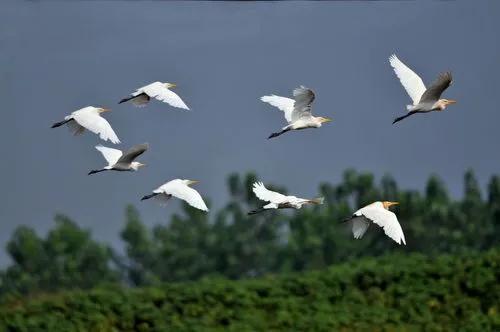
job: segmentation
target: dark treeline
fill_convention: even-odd
[[[218,277],[237,279],[276,273],[317,269],[363,256],[376,256],[388,253],[412,251],[434,256],[439,253],[461,254],[470,251],[478,251],[493,247],[500,234],[500,178],[493,175],[484,196],[471,170],[466,172],[464,178],[464,196],[459,200],[450,199],[443,183],[435,175],[429,178],[424,192],[399,189],[394,179],[386,174],[377,184],[372,174],[347,170],[339,185],[322,184],[318,190],[326,198],[323,206],[308,207],[296,212],[269,211],[253,216],[247,216],[248,211],[262,206],[251,191],[251,185],[257,178],[255,174],[231,175],[228,180],[231,201],[223,208],[208,215],[185,205],[182,213],[175,215],[166,223],[149,229],[143,224],[137,210],[132,206],[126,207],[126,223],[121,233],[126,249],[125,254],[119,254],[106,245],[93,240],[90,233],[65,216],[56,216],[54,228],[43,239],[30,227],[21,226],[13,234],[6,246],[13,263],[0,274],[0,296],[6,297],[76,288],[85,289],[110,284],[120,283],[135,286],[157,285],[164,282],[196,280],[201,278]],[[406,236],[407,246],[399,246],[385,236],[380,228],[373,225],[362,240],[354,240],[346,226],[340,222],[359,207],[381,199],[399,201],[400,205],[395,209]],[[285,193],[285,188],[273,187]]]

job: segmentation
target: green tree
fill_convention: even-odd
[[[110,250],[105,246],[93,241],[89,231],[83,230],[68,218],[62,215],[56,215],[55,220],[56,226],[47,235],[45,239],[39,238],[33,230],[25,226],[20,226],[14,233],[13,238],[6,244],[13,264],[2,273],[1,293],[23,294],[41,291],[52,291],[60,289],[80,288],[84,289],[94,287],[102,283],[119,281],[118,274],[110,267],[111,259]]]

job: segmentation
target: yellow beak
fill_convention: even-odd
[[[455,100],[448,100],[447,104],[454,104],[458,102]]]
[[[199,183],[199,181],[195,180],[189,180],[189,185],[193,185],[194,184]]]
[[[100,113],[108,112],[112,110],[111,109],[105,108],[100,108]]]
[[[395,205],[398,205],[400,203],[398,202],[387,202],[388,207]]]
[[[175,83],[170,83],[169,86],[171,88],[173,88],[177,86]]]
[[[325,123],[333,121],[331,118],[326,118],[326,117],[322,119],[322,122]]]

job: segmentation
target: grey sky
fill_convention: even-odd
[[[139,198],[167,180],[178,177],[202,180],[196,188],[218,208],[227,203],[226,177],[230,172],[255,170],[264,181],[283,185],[299,195],[314,196],[320,181],[337,182],[348,166],[380,175],[389,171],[402,187],[422,189],[431,172],[441,175],[454,195],[461,195],[463,171],[473,167],[483,186],[498,169],[500,155],[498,151],[500,112],[498,105],[500,66],[500,2],[310,2],[237,3],[185,2],[31,2],[13,1],[0,3],[0,85],[3,118],[0,139],[4,158],[0,164],[1,183],[0,244],[4,245],[14,228],[23,223],[44,232],[52,226],[54,213],[63,212],[85,227],[92,228],[95,238],[117,244],[126,203],[135,203],[148,225],[165,222],[172,211],[178,211],[179,203],[174,201],[165,209],[151,202],[139,202]],[[123,143],[118,148],[127,148],[136,143],[149,142],[151,149],[140,158],[149,165],[136,174],[106,173],[88,177],[87,172],[105,164],[94,145],[102,143],[93,133],[73,138],[65,128],[49,129],[50,125],[68,113],[88,105],[112,107],[113,112],[105,114]],[[412,117],[393,127],[392,118],[402,114],[409,99],[386,60],[394,52],[429,83],[443,70],[452,70],[455,82],[443,95],[459,102],[444,113]],[[335,118],[321,129],[287,134],[269,142],[266,137],[283,125],[282,114],[259,101],[260,95],[272,93],[288,96],[293,88],[302,83],[316,91],[315,113]],[[186,113],[155,101],[142,110],[116,102],[138,87],[156,80],[178,83],[176,90],[193,110]],[[2,252],[0,262],[5,265],[6,257]]]

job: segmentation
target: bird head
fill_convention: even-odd
[[[98,113],[102,113],[111,111],[111,109],[105,108],[98,108]]]
[[[439,102],[440,107],[441,105],[440,109],[443,110],[449,105],[457,103],[457,101],[453,100],[444,99],[440,99]]]
[[[194,180],[189,180],[185,179],[187,180],[183,180],[184,183],[189,186],[190,185],[192,185],[197,183],[200,181]]]
[[[143,164],[139,162],[133,161],[135,162],[130,163],[132,164],[130,165],[133,170],[136,171],[141,167],[146,166],[146,164]]]
[[[177,85],[174,83],[164,83],[164,84],[167,89],[176,87]]]
[[[384,208],[388,210],[389,210],[389,207],[393,205],[398,205],[399,203],[399,202],[383,201],[382,203]]]
[[[321,124],[324,123],[330,122],[333,121],[331,118],[323,117],[318,117],[318,119]]]

